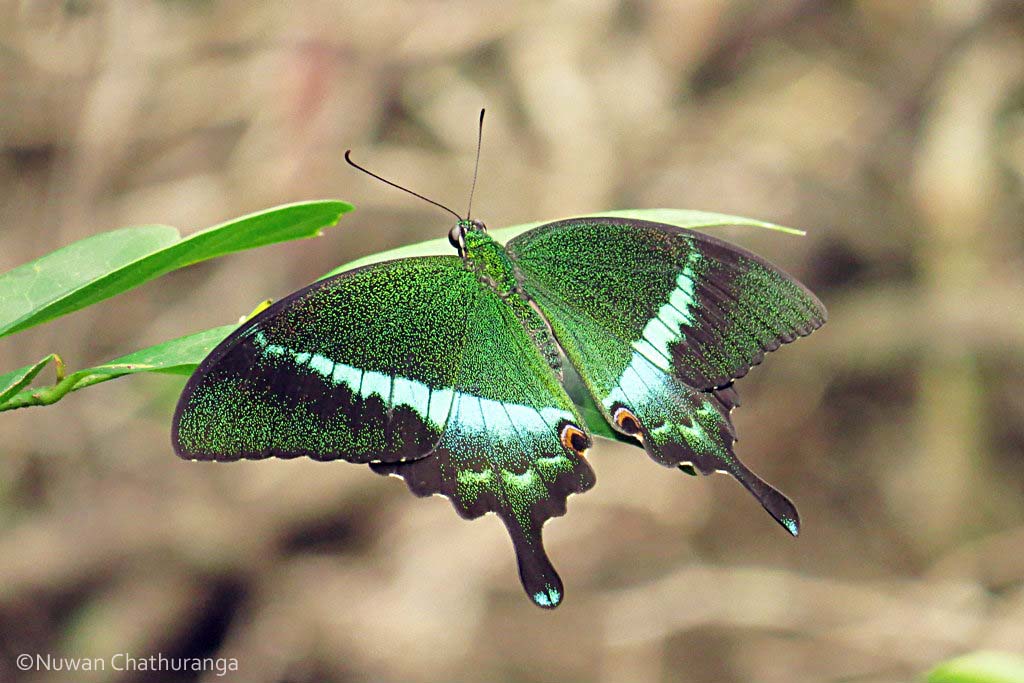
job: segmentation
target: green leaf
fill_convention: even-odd
[[[0,376],[0,405],[29,385],[32,381],[49,362],[54,361],[60,362],[57,354],[51,354],[35,364],[21,368],[10,373]],[[62,363],[59,367],[58,374],[62,374]]]
[[[801,236],[806,235],[803,231],[753,219],[695,210],[665,209],[628,209],[596,212],[584,214],[578,217],[618,217],[652,221],[690,229],[701,229],[729,226],[749,226]],[[333,269],[322,277],[328,277],[355,268],[383,261],[417,256],[438,255],[451,255],[454,249],[445,237],[406,246],[360,258]],[[490,235],[499,242],[503,244],[524,232],[553,221],[547,220],[490,230]]]
[[[97,366],[77,371],[61,378],[52,386],[30,389],[29,383],[49,361],[55,359],[54,355],[48,356],[38,363],[0,377],[0,412],[24,407],[53,404],[71,392],[119,377],[145,372],[185,375],[191,374],[216,345],[235,329],[238,325],[227,325],[183,337],[149,347]]]
[[[279,242],[319,235],[322,229],[335,224],[353,206],[339,201],[315,201],[287,205],[248,215],[182,238],[175,228],[158,225],[126,228],[93,236],[74,243],[0,275],[0,337],[40,324],[111,297],[178,268],[233,252]]]
[[[636,440],[621,434],[610,427],[587,389],[582,379],[570,364],[563,368],[564,375],[563,386],[567,393],[579,410],[590,433],[594,436],[627,444],[633,446],[642,447]]]
[[[747,226],[777,231],[793,235],[802,236],[807,235],[804,231],[754,219],[697,210],[667,209],[634,209],[614,210],[580,215],[582,216],[627,218],[663,223],[679,227],[698,230],[708,228],[728,226]],[[511,234],[498,241],[507,241],[520,233],[553,221],[547,220],[509,227],[495,233],[507,231]]]
[[[1010,653],[990,651],[979,651],[947,661],[934,669],[926,676],[927,683],[1024,683],[1024,657]]]

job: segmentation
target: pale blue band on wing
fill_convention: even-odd
[[[250,337],[264,355],[290,360],[298,367],[306,367],[336,386],[344,386],[364,400],[375,394],[391,409],[404,405],[410,408],[439,430],[444,428],[450,414],[458,414],[460,427],[468,431],[490,433],[512,439],[523,431],[533,433],[549,433],[563,421],[574,421],[572,413],[558,408],[546,407],[538,409],[531,406],[509,403],[476,396],[449,388],[435,388],[418,381],[370,370],[364,370],[331,359],[321,354],[293,350],[281,345],[270,343],[262,331],[257,331]]]
[[[655,317],[648,321],[641,334],[641,339],[632,344],[632,348],[644,355],[648,360],[662,370],[667,371],[671,368],[672,355],[669,347],[683,338],[683,326],[693,327],[695,323],[693,309],[696,302],[695,282],[696,276],[694,269],[700,258],[699,252],[695,249],[689,253],[683,269],[677,277],[676,286],[670,294],[668,302],[662,305]]]

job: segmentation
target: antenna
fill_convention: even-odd
[[[485,112],[483,107],[480,112],[478,128],[478,143],[477,147],[473,178],[467,211],[467,220],[471,218],[471,211],[473,198],[476,184],[480,158],[480,154],[482,143],[482,129]]]
[[[462,220],[462,217],[448,207],[411,190],[386,179],[370,171],[351,160],[351,150],[346,150],[344,157],[346,162],[355,168],[380,181],[395,188],[403,191],[442,209],[455,216],[458,220]]]

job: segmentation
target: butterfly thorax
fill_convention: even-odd
[[[475,221],[460,221],[457,227],[462,229],[461,254],[467,266],[477,274],[478,278],[506,301],[545,359],[558,376],[562,377],[561,361],[557,345],[547,323],[533,307],[520,285],[515,266],[502,245],[490,237],[482,223]]]
[[[469,267],[478,274],[479,278],[505,298],[518,290],[518,284],[514,267],[503,246],[490,237],[481,223],[475,222],[470,224],[463,234],[463,258]]]

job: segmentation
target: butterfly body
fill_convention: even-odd
[[[459,222],[456,227],[461,233],[458,249],[467,266],[479,275],[480,279],[504,298],[518,291],[519,283],[514,266],[503,246],[489,236],[483,223],[469,220]]]
[[[493,511],[503,520],[515,547],[521,580],[534,604],[553,608],[563,600],[563,587],[543,548],[540,532],[546,520],[565,513],[567,496],[591,489],[596,479],[584,456],[592,443],[585,421],[562,385],[564,361],[572,364],[604,419],[622,435],[639,440],[652,459],[664,466],[732,474],[793,535],[798,531],[798,515],[790,501],[747,469],[733,454],[735,435],[729,416],[738,399],[732,384],[772,349],[823,324],[824,306],[802,285],[758,257],[701,233],[632,219],[582,218],[543,225],[502,245],[490,237],[482,223],[461,219],[448,235],[459,256],[429,256],[379,263],[319,281],[268,308],[235,331],[202,363],[185,388],[175,416],[172,439],[179,456],[211,460],[297,456],[365,463],[378,473],[400,476],[416,495],[445,494],[459,514],[470,519]]]
[[[452,243],[458,249],[468,268],[476,273],[480,282],[494,290],[511,308],[514,314],[560,380],[563,376],[557,343],[552,336],[547,323],[532,306],[522,284],[522,276],[502,245],[489,236],[483,222],[466,220],[458,223],[453,231]]]

